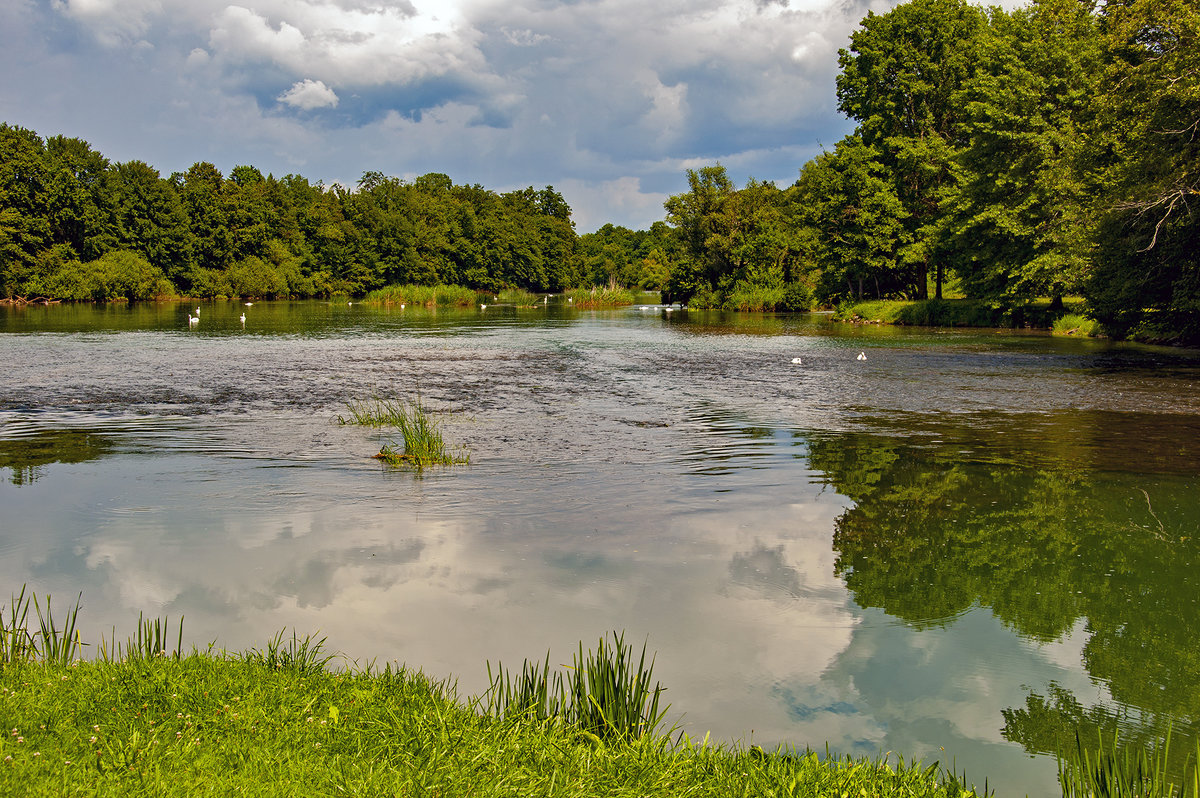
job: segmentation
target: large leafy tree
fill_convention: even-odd
[[[1141,325],[1191,341],[1200,341],[1200,10],[1195,3],[1172,0],[1109,0],[1101,18],[1111,64],[1103,80],[1108,90],[1097,99],[1097,130],[1092,152],[1105,176],[1107,210],[1098,226],[1095,262],[1086,291],[1095,313],[1112,333],[1123,336]]]
[[[818,232],[814,256],[822,272],[817,297],[826,302],[862,298],[868,294],[880,298],[902,294],[913,289],[913,275],[898,264],[898,254],[909,238],[905,225],[906,213],[877,151],[853,134],[841,141],[833,151],[822,155],[805,166],[796,185],[798,212],[808,228]]]
[[[143,162],[137,160],[115,165],[108,175],[108,189],[112,198],[115,232],[120,248],[141,254],[152,265],[161,269],[173,283],[184,281],[190,260],[191,241],[187,214],[173,183],[160,177],[158,171]]]
[[[945,228],[940,208],[954,189],[953,168],[954,157],[964,143],[961,109],[954,96],[973,77],[976,67],[978,41],[986,23],[983,13],[963,0],[912,0],[881,16],[870,12],[851,37],[851,46],[839,52],[841,71],[836,84],[840,111],[859,122],[858,131],[864,143],[877,151],[902,203],[908,236],[897,257],[917,271],[916,287],[919,298],[927,297],[927,275],[933,266],[936,294],[940,297],[944,273],[938,252],[944,244]]]
[[[1088,3],[1075,0],[1036,0],[1032,5],[1009,14],[994,8],[986,35],[979,38],[977,72],[957,94],[968,142],[959,154],[962,187],[946,208],[955,237],[956,269],[970,295],[1014,303],[1045,295],[1059,298],[1080,288],[1086,266],[1087,212],[1095,190],[1079,160],[1102,57],[1096,19]]]
[[[33,131],[0,123],[0,285],[7,296],[21,292],[29,279],[37,274],[39,255],[50,244],[51,234],[46,202],[46,191],[50,176],[45,164],[43,142]]]

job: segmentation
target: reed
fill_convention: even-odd
[[[400,433],[401,441],[391,440],[384,443],[379,453],[373,457],[394,466],[408,465],[419,469],[432,465],[464,464],[469,462],[469,455],[462,451],[451,452],[444,440],[439,422],[428,408],[422,404],[419,397],[411,402],[378,398],[347,402],[347,415],[337,417],[338,424],[396,428]]]
[[[1068,313],[1054,320],[1051,328],[1053,335],[1088,337],[1097,337],[1101,331],[1101,326],[1097,321],[1080,314]]]
[[[287,671],[302,676],[322,673],[334,655],[324,652],[325,638],[315,639],[307,634],[301,639],[294,630],[290,640],[286,640],[284,635],[286,630],[282,630],[267,642],[265,650],[253,649],[242,656],[243,661],[260,664],[272,671]]]
[[[501,291],[497,296],[496,301],[500,303],[515,305],[519,307],[534,307],[532,306],[543,304],[541,298],[537,295],[522,289],[509,288]]]
[[[599,740],[627,742],[656,734],[669,707],[660,704],[664,688],[657,682],[651,687],[653,657],[647,665],[645,644],[635,665],[632,647],[624,643],[623,633],[612,632],[612,641],[601,637],[596,650],[584,652],[582,641],[566,677],[549,669],[549,653],[541,665],[524,661],[519,679],[499,665],[494,676],[489,662],[488,673],[491,686],[487,694],[487,714],[500,718],[517,718],[541,721],[555,719]]]
[[[376,398],[369,400],[352,400],[347,403],[348,416],[338,415],[337,420],[340,425],[355,425],[375,427],[392,426],[400,426],[402,420],[407,417],[408,411],[404,403],[396,400]]]
[[[0,606],[0,664],[23,662],[33,659],[36,654],[35,642],[28,629],[28,613],[31,603],[30,598],[26,596],[26,586],[23,585],[19,595],[11,596],[8,616],[5,620],[3,608]]]
[[[1180,784],[1176,784],[1168,769],[1171,734],[1169,728],[1165,740],[1152,748],[1120,746],[1118,733],[1114,732],[1109,743],[1101,732],[1096,748],[1085,747],[1077,732],[1075,749],[1066,758],[1060,755],[1058,763],[1059,777],[1063,798],[1200,798],[1200,741],[1197,741],[1195,752],[1187,758]]]
[[[44,616],[35,593],[32,598],[39,625],[40,657],[43,662],[68,665],[75,659],[81,648],[80,636],[76,624],[82,593],[78,597],[74,607],[67,611],[63,624],[63,628],[59,630],[53,616],[50,594],[46,594],[46,607]]]
[[[99,656],[103,661],[131,661],[146,660],[170,656],[177,661],[182,655],[183,618],[181,616],[177,630],[176,646],[173,651],[168,650],[169,636],[169,618],[146,618],[140,612],[135,635],[127,639],[123,648],[116,640],[115,629],[110,642],[101,637]]]
[[[472,289],[462,286],[440,285],[431,286],[406,284],[407,285],[392,285],[369,292],[363,300],[368,303],[392,306],[401,304],[430,307],[442,305],[468,307],[476,303],[476,292]]]
[[[635,300],[633,293],[624,287],[614,285],[605,287],[597,286],[589,288],[576,288],[565,292],[571,304],[580,309],[594,309],[632,305]]]

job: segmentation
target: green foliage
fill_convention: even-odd
[[[238,654],[212,649],[165,657],[158,630],[139,620],[147,634],[120,657],[91,661],[35,660],[22,641],[17,656],[0,662],[0,761],[0,792],[7,794],[93,795],[306,794],[538,796],[573,798],[614,793],[666,798],[680,795],[877,796],[884,798],[964,798],[989,791],[968,790],[954,773],[902,759],[861,759],[804,751],[715,746],[681,737],[674,742],[651,732],[663,715],[656,702],[662,686],[648,687],[653,662],[636,661],[619,636],[584,656],[581,645],[573,676],[591,716],[588,728],[517,710],[537,700],[550,663],[525,668],[529,687],[519,685],[502,718],[476,712],[482,700],[459,701],[448,681],[439,682],[404,667],[330,669],[322,640],[278,633],[263,649]],[[0,632],[26,626],[5,621]],[[24,590],[13,606],[28,605]],[[625,727],[612,723],[624,715]]]
[[[1073,335],[1083,337],[1094,337],[1099,335],[1101,331],[1099,323],[1095,320],[1079,314],[1066,314],[1053,321],[1052,332],[1056,335]]]
[[[651,687],[653,660],[647,665],[645,644],[635,666],[631,646],[625,645],[623,633],[612,632],[612,641],[601,637],[595,651],[584,653],[582,642],[565,679],[561,672],[550,673],[549,654],[540,666],[527,660],[523,664],[519,678],[498,665],[494,675],[488,663],[490,688],[487,694],[487,713],[494,717],[541,723],[552,720],[565,724],[592,738],[613,742],[628,742],[655,735],[669,707],[659,707],[664,688],[657,682]]]
[[[439,423],[428,408],[422,405],[419,398],[412,403],[395,400],[377,399],[369,401],[351,401],[348,405],[349,417],[337,416],[338,423],[377,427],[394,427],[398,429],[403,441],[403,449],[394,441],[385,443],[376,458],[394,466],[406,465],[421,469],[430,465],[448,465],[469,463],[469,457],[465,452],[451,453],[444,442]]]
[[[477,295],[474,290],[460,286],[438,285],[410,285],[392,285],[372,291],[365,296],[365,302],[389,305],[436,306],[449,306],[470,307],[476,303]]]
[[[1059,758],[1059,775],[1063,798],[1103,798],[1125,796],[1140,798],[1197,798],[1200,794],[1200,741],[1197,746],[1182,783],[1178,785],[1171,779],[1167,768],[1171,737],[1169,731],[1164,741],[1151,748],[1121,746],[1115,730],[1108,743],[1103,734],[1099,735],[1096,747],[1085,747],[1080,737],[1076,735],[1076,746],[1069,756]]]
[[[531,307],[542,304],[542,300],[536,295],[522,289],[517,289],[509,288],[499,292],[496,301],[502,303],[515,305],[519,307]]]
[[[361,294],[387,284],[458,285],[487,291],[509,286],[536,291],[559,290],[583,281],[569,205],[552,187],[497,194],[477,186],[455,186],[446,175],[427,175],[411,183],[367,171],[356,191],[310,184],[294,174],[278,179],[251,166],[236,166],[227,177],[206,161],[164,179],[144,162],[110,164],[81,140],[56,137],[44,141],[30,131],[0,123],[0,287],[7,296],[42,295],[56,299],[101,299],[182,292],[194,296],[280,297]],[[105,270],[79,265],[96,263],[115,250],[136,254],[160,272],[162,280],[151,289],[104,282]]]
[[[630,305],[634,303],[634,294],[623,286],[611,285],[609,286],[594,286],[590,288],[574,288],[565,292],[569,302],[579,309],[591,309],[617,307]]]

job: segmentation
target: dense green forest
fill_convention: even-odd
[[[912,0],[883,15],[868,13],[839,57],[838,108],[858,125],[853,133],[799,169],[799,178],[787,188],[752,179],[738,189],[720,164],[687,171],[688,190],[665,201],[666,219],[643,232],[607,224],[595,233],[576,235],[567,201],[551,187],[499,193],[433,173],[408,182],[368,170],[353,190],[237,166],[227,176],[207,162],[164,178],[144,162],[111,163],[83,141],[0,124],[0,287],[4,295],[103,300],[177,295],[282,297],[357,294],[391,283],[454,284],[487,290],[511,287],[539,292],[606,283],[662,290],[666,300],[739,310],[800,310],[866,299],[941,299],[948,284],[963,296],[1003,308],[1079,295],[1109,333],[1200,341],[1200,225],[1196,205],[1200,184],[1200,8],[1190,0],[1038,0],[1011,12],[955,0]]]

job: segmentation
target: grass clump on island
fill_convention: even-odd
[[[453,452],[449,450],[441,432],[440,423],[419,398],[412,402],[379,398],[349,402],[347,406],[348,416],[337,416],[338,424],[396,428],[402,438],[384,442],[380,452],[374,457],[394,466],[408,465],[419,469],[433,465],[467,464],[470,456],[464,451]]]
[[[496,296],[496,302],[503,304],[510,304],[519,307],[531,307],[544,304],[542,298],[538,295],[522,289],[516,288],[510,288],[500,291]]]
[[[618,285],[594,286],[590,288],[579,288],[571,289],[565,293],[569,303],[580,309],[593,309],[617,307],[632,305],[635,300],[634,294],[628,289]]]
[[[404,305],[432,307],[439,306],[447,306],[470,307],[477,303],[477,294],[475,290],[461,286],[443,285],[428,286],[407,284],[409,285],[393,285],[371,291],[364,298],[364,302],[389,306]]]
[[[115,656],[80,662],[80,638],[46,624],[30,633],[14,614],[2,617],[5,645],[0,664],[0,791],[9,795],[394,795],[571,797],[621,795],[671,798],[681,795],[857,796],[955,798],[972,795],[955,777],[933,765],[828,756],[821,761],[815,752],[745,750],[655,734],[645,713],[630,733],[590,732],[569,715],[541,715],[521,710],[521,700],[542,693],[538,673],[549,676],[548,667],[531,666],[533,694],[510,682],[507,702],[458,698],[453,684],[400,665],[330,670],[322,641],[277,635],[264,649],[241,653],[172,649],[165,643],[166,622],[139,622],[139,634]],[[614,635],[614,644],[576,660],[594,673],[581,682],[589,693],[570,700],[584,700],[604,722],[617,716],[613,701],[626,701],[619,675],[648,681],[649,672]],[[490,693],[495,696],[503,679],[497,675]]]

